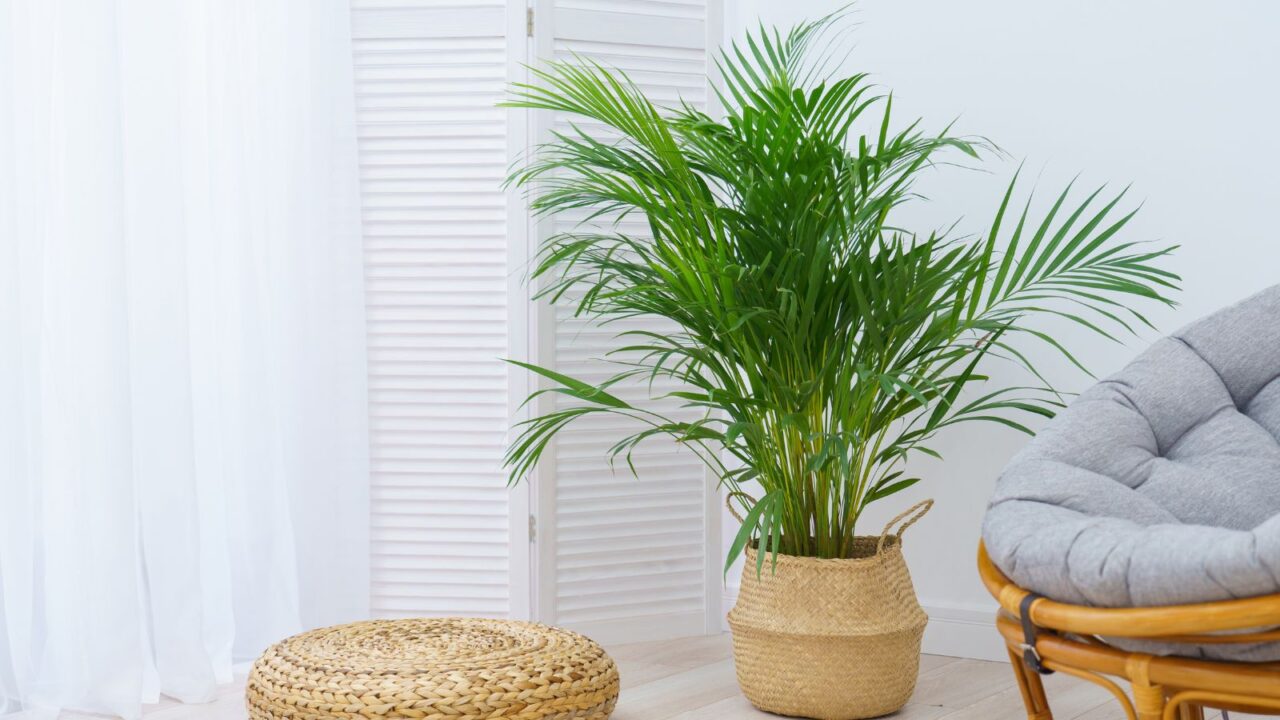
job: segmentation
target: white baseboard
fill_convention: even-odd
[[[986,608],[952,605],[924,604],[923,608],[929,617],[922,644],[922,651],[929,654],[1006,662],[1008,658],[1006,647],[995,626],[995,607]]]
[[[995,604],[990,607],[930,602],[921,604],[929,618],[922,644],[923,653],[983,660],[1007,661],[1008,657],[1004,644],[995,627]],[[736,601],[737,588],[731,586],[724,589],[722,604],[726,614]],[[722,621],[722,629],[728,631],[727,621]]]

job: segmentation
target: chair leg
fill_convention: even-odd
[[[1053,717],[1046,697],[1040,675],[1027,667],[1020,654],[1009,648],[1008,652],[1011,665],[1019,686],[1027,714],[1028,720],[1052,720]]]
[[[1192,703],[1186,703],[1179,706],[1180,720],[1205,720],[1203,707]]]

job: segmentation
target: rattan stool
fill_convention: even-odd
[[[576,633],[527,622],[457,618],[370,621],[319,629],[296,635],[268,648],[252,667],[245,689],[249,715],[254,720],[302,720],[406,718],[421,720],[606,720],[614,708],[619,693],[619,676],[613,660],[593,641]]]

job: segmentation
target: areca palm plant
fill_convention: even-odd
[[[813,51],[835,20],[828,18],[783,33],[763,28],[722,52],[718,64],[724,116],[720,120],[684,102],[666,108],[651,102],[623,72],[583,58],[533,68],[534,82],[514,86],[508,105],[558,112],[574,121],[513,171],[509,181],[529,189],[535,213],[584,215],[591,221],[542,242],[532,271],[541,295],[604,324],[645,315],[668,319],[673,332],[626,331],[609,380],[591,384],[536,365],[517,363],[544,378],[541,391],[567,395],[572,401],[520,424],[506,458],[513,483],[534,467],[558,431],[583,418],[604,414],[632,417],[637,429],[612,447],[614,458],[626,458],[645,439],[662,435],[691,448],[715,473],[744,520],[725,567],[753,541],[772,552],[833,559],[853,556],[857,521],[867,507],[917,483],[905,470],[913,454],[936,456],[931,443],[944,428],[967,422],[996,422],[1030,433],[1019,416],[1051,416],[1063,401],[1031,361],[1030,345],[1048,345],[1066,362],[1080,364],[1042,322],[1054,317],[1113,339],[1146,323],[1140,304],[1166,304],[1179,279],[1159,265],[1170,249],[1118,240],[1134,211],[1117,211],[1125,195],[1097,189],[1077,202],[1069,186],[1042,213],[1032,214],[1030,198],[1017,202],[1017,176],[995,207],[988,231],[975,236],[914,232],[897,223],[903,205],[920,201],[912,185],[921,174],[947,165],[948,156],[974,163],[993,150],[987,142],[895,123],[891,99],[860,74],[836,76]],[[666,393],[697,413],[678,416],[618,396],[620,382],[675,379],[683,389]],[[991,386],[986,368],[992,362],[1012,363],[1037,379],[1028,386]],[[623,232],[622,218],[643,219],[644,236]]]

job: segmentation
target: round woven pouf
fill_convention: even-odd
[[[619,676],[613,660],[593,641],[576,633],[532,623],[462,618],[435,618],[362,622],[320,629],[296,635],[268,648],[252,667],[245,689],[249,715],[254,720],[296,720],[406,718],[421,720],[606,720],[614,708],[619,693]]]

